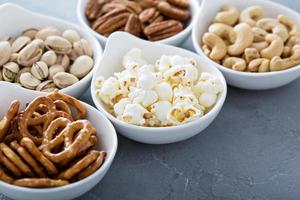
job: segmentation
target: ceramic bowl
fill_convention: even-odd
[[[181,141],[191,137],[201,132],[215,119],[222,107],[226,97],[227,89],[225,80],[221,72],[215,67],[199,56],[189,51],[179,48],[167,45],[145,41],[123,32],[115,32],[108,39],[103,58],[96,70],[92,80],[91,91],[93,100],[97,108],[105,114],[114,124],[117,132],[133,140],[144,143],[155,144],[163,144]],[[123,56],[133,48],[141,48],[144,59],[149,63],[153,63],[163,55],[177,55],[194,58],[201,67],[201,71],[209,72],[219,78],[223,85],[223,91],[219,97],[217,102],[211,111],[204,116],[191,122],[182,125],[169,127],[144,127],[128,124],[118,119],[108,112],[103,104],[97,98],[95,94],[96,89],[95,86],[95,81],[100,75],[106,78],[112,76],[114,72],[118,72],[123,70],[122,61]]]
[[[26,200],[41,200],[39,199],[47,200],[58,199],[56,200],[72,199],[77,197],[83,194],[88,191],[98,183],[102,179],[109,169],[113,161],[117,148],[117,138],[116,133],[114,128],[108,119],[101,113],[93,107],[89,105],[84,103],[87,110],[87,119],[91,121],[94,126],[97,130],[97,134],[99,141],[95,149],[107,151],[107,156],[105,161],[103,165],[94,173],[90,176],[80,181],[73,183],[69,185],[55,188],[43,189],[33,189],[16,186],[0,181],[0,192],[6,196],[13,199]],[[35,98],[45,94],[41,92],[32,92],[9,83],[5,82],[0,82],[0,93],[6,95],[0,95],[0,117],[2,118],[6,113],[8,107],[12,101],[17,99],[21,102],[22,108],[29,102]]]
[[[274,2],[266,0],[250,0],[246,1],[226,0],[221,1],[217,0],[203,0],[203,1],[196,20],[194,24],[192,35],[193,44],[197,52],[209,62],[214,65],[218,67],[223,73],[226,79],[227,83],[233,86],[245,89],[259,90],[276,88],[287,84],[297,79],[300,75],[300,64],[294,67],[286,70],[281,71],[260,73],[240,72],[232,70],[216,63],[207,57],[204,53],[201,47],[202,45],[202,35],[207,31],[210,24],[222,5],[231,5],[235,6],[240,10],[253,5],[260,5],[263,9],[264,13],[264,17],[269,17],[276,18],[280,14],[286,15],[296,22],[300,22],[300,15],[296,12],[288,8]]]
[[[100,45],[96,39],[87,31],[78,26],[66,21],[62,20],[56,18],[35,13],[27,10],[17,5],[10,3],[5,3],[0,6],[0,24],[1,22],[0,38],[3,38],[5,36],[17,36],[26,29],[35,27],[36,28],[43,28],[48,26],[52,26],[58,28],[59,30],[72,29],[76,30],[80,35],[81,37],[86,39],[90,44],[93,50],[94,54],[94,66],[99,65],[100,60],[102,56],[103,51]],[[63,92],[72,96],[77,97],[84,93],[90,84],[90,80],[91,80],[94,69],[78,82],[68,87],[61,90]]]
[[[192,24],[193,24],[196,17],[196,13],[198,12],[200,5],[200,0],[188,0],[190,4],[191,9],[190,10],[192,14],[192,17],[190,21],[184,30],[177,34],[171,37],[158,41],[156,42],[167,44],[178,46],[179,45],[188,37],[192,29]],[[85,10],[86,6],[89,1],[90,0],[78,0],[77,7],[77,15],[79,22],[85,29],[90,31],[100,42],[103,46],[105,45],[107,41],[107,37],[104,36],[98,33],[92,29],[89,25],[89,23],[85,15]]]

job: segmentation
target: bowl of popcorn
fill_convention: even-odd
[[[13,4],[8,3],[0,6],[0,19],[2,26],[0,33],[0,81],[4,81],[12,83],[27,89],[48,92],[58,89],[65,93],[78,97],[86,90],[89,85],[92,75],[94,66],[99,63],[102,53],[102,48],[94,37],[82,28],[65,21],[27,11],[23,8]],[[9,24],[6,19],[10,19]]]
[[[28,91],[13,84],[5,82],[0,82],[0,86],[5,94],[0,96],[1,107],[0,112],[0,192],[5,195],[13,199],[31,200],[70,199],[76,198],[89,190],[93,187],[102,179],[109,169],[113,161],[117,148],[117,137],[114,127],[106,117],[96,109],[89,105],[80,101],[73,97],[60,92],[56,90],[50,93]]]
[[[262,1],[258,0],[244,1],[225,0],[221,2],[216,0],[204,0],[199,13],[195,22],[192,36],[194,46],[197,52],[219,68],[223,73],[228,83],[233,86],[246,89],[253,89],[257,90],[274,88],[282,86],[296,80],[300,75],[300,52],[299,48],[300,42],[300,15],[294,11],[271,1]]]
[[[135,141],[152,144],[161,144],[181,141],[191,137],[199,133],[207,127],[219,113],[225,100],[227,89],[225,80],[219,70],[195,54],[186,50],[175,47],[162,44],[154,43],[137,38],[127,33],[119,32],[111,35],[108,40],[101,63],[96,70],[92,80],[91,92],[93,100],[97,108],[105,114],[113,123],[119,133]]]
[[[135,1],[127,0],[79,0],[77,6],[77,16],[81,25],[94,34],[103,45],[107,42],[107,37],[114,32],[119,31],[124,31],[141,38],[152,41],[156,41],[167,44],[178,45],[184,41],[191,31],[193,21],[194,21],[199,4],[198,0],[169,0],[165,1],[157,0],[139,0]]]

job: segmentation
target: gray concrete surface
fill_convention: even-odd
[[[295,200],[300,198],[300,111],[299,103],[300,99],[300,79],[287,86],[267,91],[247,91],[229,87],[228,96],[223,109],[215,121],[204,131],[199,135],[181,143],[160,146],[140,144],[119,136],[119,148],[111,169],[102,181],[92,190],[79,198],[81,200],[94,200],[99,199],[110,200],[114,199],[131,200],[180,200],[184,199],[193,200],[236,200],[241,199],[264,200]],[[76,8],[76,0],[15,0],[9,2],[15,2],[31,10],[62,18],[77,23],[75,8]],[[300,1],[292,0],[279,0],[277,1],[300,12]],[[91,104],[90,94],[86,93],[81,99]],[[192,49],[192,45],[189,39],[184,45],[185,48]],[[7,198],[0,194],[0,200],[6,200]],[[0,0],[0,4],[8,1]]]

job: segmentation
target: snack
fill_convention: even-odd
[[[62,89],[74,84],[87,75],[93,67],[94,63],[93,56],[93,52],[90,45],[87,40],[83,39],[75,30],[68,29],[62,32],[54,27],[45,27],[47,28],[37,29],[33,28],[25,30],[21,35],[14,38],[10,37],[7,37],[0,41],[0,81],[8,81],[29,89],[48,92],[55,90],[57,88]]]
[[[165,1],[159,0],[140,0],[136,1],[124,0],[89,0],[89,1],[85,9],[86,16],[90,23],[91,28],[102,35],[107,36],[116,31],[124,31],[143,38],[153,41],[161,40],[172,36],[182,31],[186,23],[187,23],[191,16],[189,9],[189,4],[187,0],[169,0]]]
[[[86,111],[81,102],[74,98],[61,93],[56,90],[46,96],[38,97],[28,104],[24,111],[19,111],[20,101],[13,101],[6,115],[0,122],[0,180],[12,184],[24,187],[39,188],[59,187],[88,177],[101,167],[105,160],[106,152],[102,151],[92,150],[97,142],[96,130],[92,125],[90,121],[86,120]]]
[[[214,19],[214,23],[209,26],[207,33],[203,34],[202,39],[202,47],[203,51],[209,58],[225,67],[238,71],[253,72],[267,72],[285,70],[296,66],[300,64],[300,27],[291,19],[284,15],[278,15],[277,18],[273,18],[263,17],[263,11],[262,7],[254,5],[246,8],[240,11],[232,5],[224,5],[217,14]]]
[[[192,58],[183,57],[176,55],[168,56],[164,55],[153,64],[148,64],[143,58],[141,54],[141,50],[135,48],[127,52],[123,59],[123,65],[125,69],[123,71],[114,73],[114,75],[105,79],[100,76],[96,82],[96,95],[99,101],[103,102],[109,111],[119,119],[128,123],[141,126],[159,127],[183,124],[194,120],[201,117],[211,110],[216,102],[220,93],[222,92],[223,86],[219,79],[208,72],[201,72],[198,68],[196,61]]]

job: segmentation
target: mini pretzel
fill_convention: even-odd
[[[30,138],[26,137],[25,137],[21,140],[20,144],[39,162],[43,165],[50,175],[54,175],[58,173],[57,169],[54,164],[43,155],[35,144]]]
[[[16,167],[14,163],[12,163],[0,150],[0,163],[10,171],[13,175],[17,177],[21,177],[22,173],[19,169],[19,168]]]
[[[9,147],[6,144],[2,143],[0,145],[0,149],[7,158],[16,166],[21,170],[21,172],[25,174],[30,177],[34,177],[34,175],[28,165],[24,163],[20,157]]]
[[[43,188],[58,187],[66,185],[70,184],[69,183],[68,181],[64,180],[56,179],[58,180],[46,178],[22,178],[24,179],[20,179],[13,181],[13,184],[19,186],[23,187],[36,188]]]
[[[3,140],[4,143],[9,144],[11,142],[17,140],[15,141],[20,141],[22,137],[22,136],[19,131],[19,127],[20,115],[23,113],[20,113],[16,116],[15,116],[11,123],[11,125],[6,135]]]
[[[81,148],[89,139],[94,130],[90,122],[86,120],[78,120],[70,123],[70,121],[64,118],[58,118],[51,123],[48,128],[44,133],[44,138],[43,143],[40,147],[45,156],[47,156],[52,162],[58,163],[66,159],[70,159],[75,157]],[[64,142],[64,150],[58,153],[51,153],[52,149],[58,146]],[[64,126],[65,128],[53,139],[55,133],[58,128]],[[77,133],[77,137],[73,140],[75,133]]]
[[[60,100],[61,100],[70,105],[74,107],[77,111],[76,116],[75,114],[74,120],[82,119],[86,118],[86,110],[82,103],[78,100],[73,97],[63,94],[58,92],[58,90],[54,90],[53,92],[48,95],[48,97],[52,99],[53,101]]]
[[[72,113],[70,108],[67,103],[62,100],[55,100],[54,103],[55,106],[58,111],[62,111],[68,114],[69,115],[73,114]]]
[[[89,166],[96,161],[100,154],[100,152],[98,151],[90,151],[87,155],[77,162],[72,166],[68,169],[58,175],[58,178],[68,180],[72,179],[75,175],[79,173],[83,170],[87,168]]]
[[[22,159],[28,163],[38,176],[43,178],[47,176],[46,175],[39,165],[35,160],[24,147],[20,146],[16,141],[14,141],[10,143],[10,147],[15,150],[19,154]]]
[[[15,180],[13,178],[6,174],[4,170],[0,168],[0,180],[5,182],[7,183],[11,183]]]
[[[1,142],[3,138],[4,138],[9,128],[9,126],[12,120],[18,113],[19,108],[20,104],[20,102],[18,101],[13,101],[10,106],[5,117],[0,121],[0,142]]]

